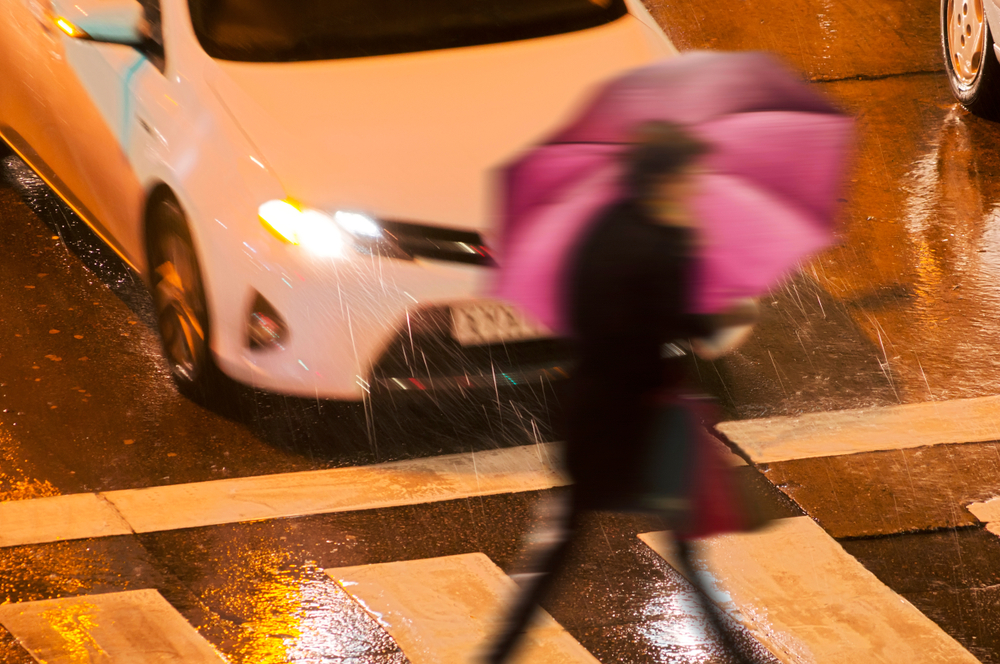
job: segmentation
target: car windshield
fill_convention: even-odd
[[[623,16],[627,11],[623,0],[188,0],[195,31],[202,46],[211,57],[239,61],[272,62],[337,59],[452,48],[533,38],[585,29],[606,23]]]

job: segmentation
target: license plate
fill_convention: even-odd
[[[486,300],[452,304],[452,335],[461,344],[467,346],[483,345],[532,339],[550,336],[549,332],[542,326],[529,320],[515,307],[504,303]]]

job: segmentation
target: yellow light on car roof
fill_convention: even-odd
[[[58,17],[55,21],[57,27],[67,35],[74,38],[84,39],[89,36],[86,32],[75,26],[63,17]]]

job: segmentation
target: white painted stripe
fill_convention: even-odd
[[[82,663],[123,664],[224,664],[225,660],[214,649],[156,590],[138,590],[125,592],[83,596],[23,603],[0,605],[0,622],[38,662],[46,664],[78,664]]]
[[[35,500],[0,503],[0,546],[12,546],[109,535],[150,532],[288,517],[372,509],[459,499],[474,496],[541,490],[567,483],[554,467],[555,444],[542,444],[387,463],[378,465],[271,475],[89,494],[75,494]]]
[[[981,442],[1000,439],[1000,397],[979,398],[903,405],[873,409],[848,410],[808,414],[799,416],[720,423],[718,429],[757,463],[851,454],[953,443]]]
[[[969,511],[980,521],[985,523],[990,522],[1000,521],[1000,497],[995,497],[987,501],[968,504]]]
[[[807,516],[783,519],[759,533],[728,535],[702,541],[698,551],[701,570],[714,588],[712,593],[718,604],[751,632],[779,661],[790,664],[818,664],[852,662],[871,664],[920,664],[924,663],[975,664],[979,661],[920,611],[882,583]],[[675,560],[668,533],[646,533],[639,537],[667,561]]]
[[[967,508],[979,521],[985,524],[987,530],[995,535],[1000,536],[1000,497],[996,497],[987,501],[969,504]]]
[[[475,553],[437,558],[325,570],[387,630],[413,664],[469,664],[476,661],[487,641],[494,633],[511,597],[517,592],[517,585],[483,553]],[[597,660],[548,614],[540,610],[541,616],[530,628],[512,664],[598,664]]]
[[[25,535],[30,533],[30,540],[46,542],[82,538],[129,534],[131,530],[112,505],[98,494],[74,494],[70,495],[0,503],[0,547],[13,546],[24,543]]]
[[[709,435],[707,439],[712,446],[715,447],[722,460],[732,467],[740,467],[748,465],[745,459],[734,453],[732,449],[713,435]]]

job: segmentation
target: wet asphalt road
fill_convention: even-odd
[[[780,54],[858,118],[859,136],[850,189],[842,202],[841,242],[764,300],[763,319],[753,338],[734,357],[696,367],[734,419],[1000,394],[1000,190],[1000,126],[970,115],[951,100],[941,65],[936,2],[722,0],[700,5],[649,0],[646,4],[680,49],[766,49]],[[208,410],[177,395],[161,359],[150,303],[141,283],[6,152],[0,201],[0,501],[363,464],[558,439],[558,389],[355,407],[268,395],[237,387]],[[519,533],[532,528],[533,493],[442,504],[0,550],[0,602],[154,586],[234,662],[335,661],[404,661],[372,621],[326,590],[320,568],[482,551],[506,570],[515,562]],[[954,520],[954,495],[984,497],[1000,491],[998,472],[981,461],[997,451],[990,443],[937,449],[923,464],[896,475],[889,455],[778,463],[763,467],[757,481],[778,514],[798,513],[763,477],[779,486],[882,580],[930,616],[985,662],[1000,662],[1000,629],[990,617],[1000,603],[1000,546],[993,535]],[[604,662],[711,661],[712,644],[672,644],[648,626],[684,621],[678,612],[649,610],[655,599],[682,592],[676,574],[634,540],[648,526],[637,519],[601,516],[549,611]],[[869,485],[913,483],[926,488],[908,504],[874,498]],[[0,628],[0,663],[31,662]],[[838,509],[837,490],[857,496],[851,507]],[[296,629],[312,635],[311,640],[285,638]],[[332,614],[343,616],[341,626],[326,623]]]

